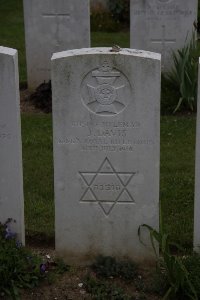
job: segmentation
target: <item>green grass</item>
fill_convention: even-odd
[[[188,117],[184,116],[179,117],[171,116],[162,117],[161,122],[161,170],[160,191],[161,205],[162,203],[163,222],[165,230],[170,233],[175,241],[187,246],[192,246],[193,222],[193,210],[194,188],[194,167],[195,145],[195,116]]]
[[[117,32],[119,33],[113,32],[92,32],[91,35],[91,41],[92,47],[110,47],[116,44],[117,45],[118,45],[121,47],[125,48],[129,47],[129,33],[127,32]]]
[[[26,82],[26,66],[25,49],[24,32],[23,13],[23,9],[22,0],[0,0],[0,45],[2,46],[14,48],[18,50],[19,60],[20,78],[20,82]]]
[[[48,236],[53,236],[54,230],[54,214],[53,191],[53,171],[52,126],[51,115],[38,115],[24,114],[22,117],[22,130],[23,152],[24,182],[25,208],[25,213],[26,231],[28,235],[32,235],[36,233],[44,233]]]

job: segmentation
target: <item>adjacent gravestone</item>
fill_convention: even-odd
[[[0,47],[0,126],[0,200],[0,222],[4,223],[9,218],[11,218],[17,222],[12,222],[12,230],[17,233],[18,238],[24,243],[24,217],[23,194],[22,162],[20,120],[19,97],[18,63],[17,51],[13,49],[2,47]]]
[[[162,66],[164,71],[169,70],[173,64],[172,55],[172,51],[182,48],[185,45],[186,41],[189,42],[192,36],[192,32],[194,31],[194,23],[197,19],[197,0],[146,0],[131,0],[131,48],[147,50],[162,53]]]
[[[89,4],[89,0],[43,0],[24,0],[24,15],[25,23],[26,45],[27,71],[29,89],[33,89],[45,81],[50,80],[50,62],[52,54],[56,52],[70,49],[81,48],[90,46],[90,23]]]
[[[76,264],[89,262],[98,254],[114,256],[119,258],[126,257],[138,260],[153,259],[152,247],[148,248],[141,244],[138,237],[138,228],[141,224],[145,223],[157,229],[159,225],[159,172],[160,84],[160,54],[127,49],[121,50],[118,54],[107,48],[94,48],[62,52],[54,54],[52,60],[53,116],[54,140],[55,201],[56,208],[55,213],[56,249],[68,262]]]
[[[197,114],[196,133],[196,153],[195,172],[195,195],[194,214],[194,250],[200,253],[200,59],[199,62],[199,67],[198,86],[198,93]]]

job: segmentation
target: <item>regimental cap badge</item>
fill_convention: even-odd
[[[119,113],[124,110],[128,103],[131,97],[131,89],[130,84],[128,80],[124,74],[116,68],[109,62],[106,59],[98,68],[94,69],[87,74],[82,83],[82,99],[84,103],[88,109],[96,114],[104,116],[111,116]]]
[[[92,72],[92,76],[97,77],[97,79],[98,81],[98,77],[104,76],[107,77],[118,77],[120,76],[120,72],[116,71],[115,72],[111,66],[108,62],[104,61],[104,62],[99,68],[96,72],[96,70]]]

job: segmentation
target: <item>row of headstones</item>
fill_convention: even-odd
[[[54,162],[55,215],[56,249],[68,262],[79,264],[90,260],[98,254],[126,257],[139,260],[152,258],[152,252],[138,241],[138,227],[145,223],[159,230],[159,195],[160,93],[161,59],[160,54],[130,49],[124,49],[117,53],[112,52],[107,48],[87,48],[89,49],[72,50],[54,54],[52,58],[53,118]],[[4,222],[9,218],[16,220],[11,229],[17,233],[20,240],[24,241],[24,218],[22,164],[18,78],[17,50],[0,47],[0,185],[0,221]],[[198,106],[197,131],[196,183],[194,246],[197,250],[200,243],[200,110]],[[148,240],[146,235],[143,239]]]
[[[53,53],[66,50],[90,47],[90,29],[89,0],[56,0],[24,0],[24,15],[25,25],[26,47],[28,85],[30,89],[34,89],[40,84],[46,81],[50,80],[50,59]],[[140,49],[162,53],[162,65],[163,71],[168,71],[172,65],[172,50],[177,50],[184,46],[186,41],[190,40],[194,28],[193,24],[197,18],[197,12],[198,0],[131,0],[131,7],[130,11],[131,21],[130,47],[134,49]]]

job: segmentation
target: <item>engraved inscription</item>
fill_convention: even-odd
[[[128,104],[131,98],[131,87],[129,82],[125,75],[117,69],[112,67],[109,63],[105,61],[100,67],[96,69],[89,72],[83,80],[81,88],[82,100],[87,109],[98,115],[109,116],[115,115],[123,111]]]
[[[157,0],[157,4],[152,3],[152,0],[149,0],[149,3],[146,3],[146,7],[142,9],[134,9],[133,11],[133,15],[138,16],[145,16],[150,19],[154,19],[155,20],[164,16],[168,17],[169,19],[173,18],[174,19],[178,16],[188,17],[191,16],[192,12],[191,10],[186,8],[186,9],[175,3],[172,3],[175,1],[171,0]]]
[[[140,122],[136,121],[102,121],[72,121],[71,124],[72,130],[73,128],[74,135],[62,137],[58,138],[58,145],[68,145],[75,146],[79,145],[81,151],[85,151],[110,152],[130,152],[134,151],[136,146],[154,146],[154,140],[149,137],[133,138],[132,133],[133,131],[137,131],[142,125]]]
[[[158,0],[158,2],[165,3],[169,3],[173,0]]]
[[[119,195],[121,188],[122,190],[121,184],[119,180],[116,175],[111,173],[112,174],[103,173],[104,174],[99,173],[101,174],[98,174],[91,185],[91,188],[95,195],[98,199],[101,199],[101,201],[107,201],[105,202],[111,201]]]
[[[79,172],[82,180],[82,188],[85,190],[79,202],[93,203],[97,203],[101,208],[106,216],[110,214],[116,204],[135,204],[135,201],[132,196],[129,190],[129,184],[136,172],[117,172],[107,157],[106,157],[96,172]]]
[[[104,128],[129,128],[134,129],[140,128],[141,125],[140,122],[136,121],[105,121],[101,122],[93,121],[72,121],[71,126],[77,128],[75,127],[79,128],[90,127],[95,127],[100,126]]]
[[[147,146],[151,147],[154,146],[154,138],[146,136],[142,137],[139,137],[136,132],[143,126],[139,121],[103,121],[99,120],[71,121],[71,127],[73,134],[67,136],[59,137],[57,141],[58,145],[63,146],[67,145],[76,147],[79,146],[81,151],[87,152],[85,151],[108,152],[131,152],[135,151],[138,146]],[[135,137],[133,137],[133,132],[136,133]]]

